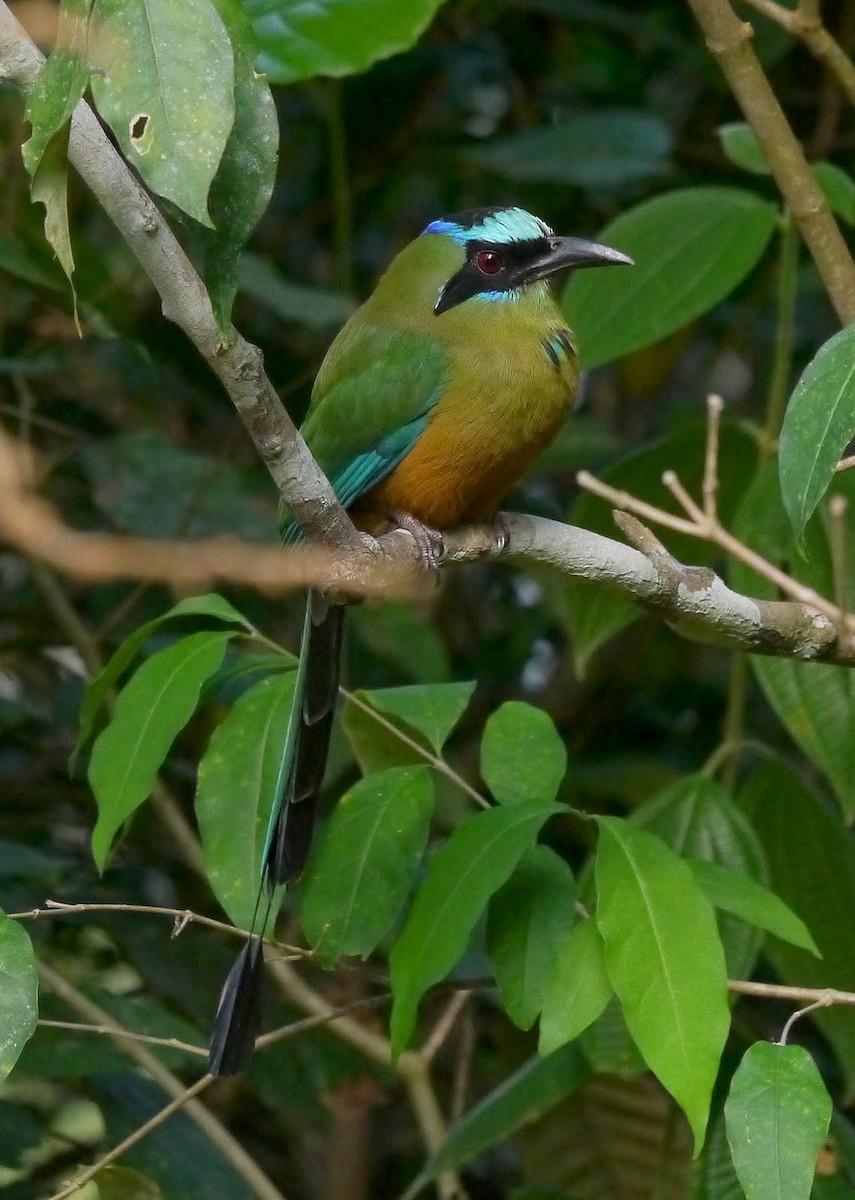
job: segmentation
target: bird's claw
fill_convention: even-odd
[[[390,515],[396,526],[411,534],[417,547],[420,564],[425,571],[438,571],[445,553],[443,538],[441,532],[426,525],[410,514],[405,512],[396,512]]]

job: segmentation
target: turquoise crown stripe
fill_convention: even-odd
[[[477,224],[465,225],[444,218],[433,221],[423,230],[422,234],[445,234],[461,244],[474,240],[497,243],[529,240],[553,235],[553,231],[547,224],[524,209],[513,207],[492,212]]]

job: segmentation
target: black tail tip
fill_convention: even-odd
[[[213,1076],[227,1076],[241,1074],[249,1064],[261,1025],[263,992],[263,945],[260,937],[252,935],[238,956],[226,979],[220,997],[209,1048],[208,1071]]]

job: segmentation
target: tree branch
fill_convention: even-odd
[[[786,8],[776,0],[744,0],[753,8],[788,31],[795,37],[801,40],[810,51],[835,77],[851,104],[855,105],[855,65],[840,44],[823,24],[818,5],[800,4],[797,9]]]
[[[228,393],[283,498],[288,502],[301,524],[320,540],[355,549],[362,541],[289,417],[265,373],[261,352],[232,329],[224,346],[206,290],[192,264],[152,200],[114,148],[89,105],[81,101],[71,122],[68,158],[132,250],[160,296],[164,315],[182,329]],[[26,90],[37,76],[45,60],[4,2],[0,0],[0,76]]]
[[[841,323],[847,324],[855,320],[855,264],[819,186],[813,176],[800,146],[751,46],[753,31],[749,24],[738,19],[727,0],[687,0],[705,36],[707,47],[716,59],[741,109],[763,149],[778,187],[808,247]]]

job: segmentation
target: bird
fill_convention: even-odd
[[[395,527],[411,532],[425,568],[437,565],[442,532],[463,524],[494,522],[500,502],[564,424],[579,386],[579,363],[575,341],[549,284],[563,270],[633,264],[627,254],[585,238],[556,235],[547,223],[518,206],[479,208],[435,219],[393,259],[371,294],[335,337],[318,371],[301,434],[357,528],[376,537]],[[271,812],[258,899],[300,876],[308,856],[338,690],[345,604],[314,589],[308,593],[295,690]],[[210,1044],[209,1071],[214,1075],[238,1074],[249,1062],[261,1015],[262,938],[254,929],[223,986]],[[296,542],[304,535],[289,509],[279,510],[283,542]]]

